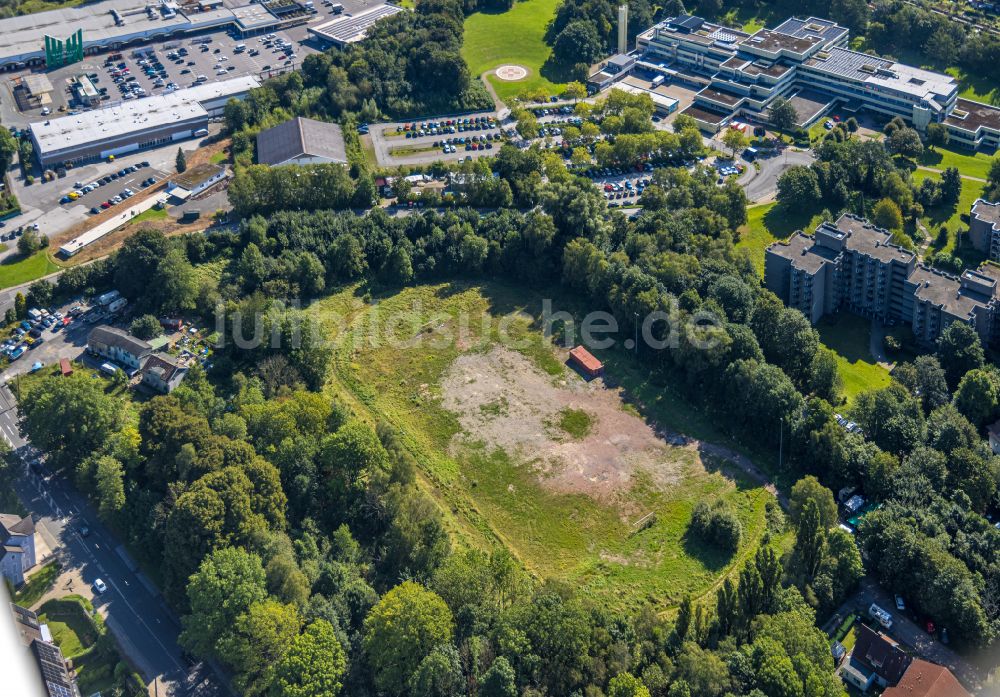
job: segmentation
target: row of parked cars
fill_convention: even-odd
[[[397,133],[404,133],[406,138],[414,138],[430,135],[453,134],[458,132],[488,130],[496,128],[497,124],[495,117],[491,116],[478,116],[465,118],[447,119],[437,121],[408,123],[397,126]]]
[[[464,147],[464,150],[469,151],[485,150],[493,148],[493,141],[498,142],[502,140],[502,136],[499,134],[488,133],[481,135],[475,135],[467,137],[450,137],[441,141],[434,141],[433,146],[442,148],[445,154],[457,152],[457,148]]]
[[[63,196],[60,200],[61,204],[70,203],[99,188],[105,186],[118,179],[126,176],[150,165],[149,161],[143,161],[134,165],[131,165],[111,174],[89,183],[79,182],[74,182],[74,190]],[[157,181],[156,177],[150,177],[142,182],[142,189]],[[129,191],[131,196],[133,192],[129,188],[124,191]]]
[[[536,117],[540,117],[558,114],[572,114],[574,110],[573,106],[565,105],[561,107],[541,108],[537,108],[533,110]]]

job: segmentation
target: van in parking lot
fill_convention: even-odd
[[[195,81],[196,83],[200,83],[207,82],[208,78],[204,75],[198,75]]]
[[[240,53],[244,52],[247,48],[245,44],[237,44],[234,48],[234,52],[236,53]]]

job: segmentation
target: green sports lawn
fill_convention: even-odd
[[[546,27],[555,15],[559,0],[526,0],[514,4],[512,9],[503,13],[474,13],[466,19],[462,53],[473,76],[478,76],[489,70],[508,64],[515,64],[528,68],[529,74],[524,80],[513,82],[502,81],[492,76],[488,78],[501,100],[507,100],[526,90],[543,88],[554,94],[559,92],[559,85],[541,74],[543,67],[550,57],[552,50],[544,41]]]

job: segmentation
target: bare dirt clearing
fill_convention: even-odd
[[[599,379],[587,384],[571,373],[555,379],[536,368],[527,357],[510,349],[498,346],[486,353],[465,353],[456,359],[441,380],[442,406],[457,415],[463,431],[455,437],[453,447],[482,442],[492,449],[500,448],[518,460],[531,463],[540,474],[543,486],[562,493],[584,493],[600,500],[612,500],[631,487],[636,473],[643,470],[660,487],[672,486],[695,467],[702,469],[695,451],[666,445],[643,420],[626,411],[617,390],[607,389]],[[594,424],[586,436],[576,441],[558,427],[560,413],[569,408],[586,411]]]

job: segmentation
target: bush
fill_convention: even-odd
[[[140,339],[149,340],[162,334],[162,329],[158,319],[153,315],[147,314],[134,319],[130,326],[130,333]]]
[[[737,516],[728,504],[720,501],[713,504],[701,501],[695,507],[689,529],[690,533],[725,552],[732,554],[738,549],[742,536],[742,525]]]

